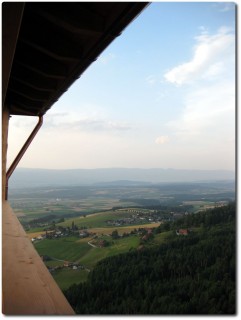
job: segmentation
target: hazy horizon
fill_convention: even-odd
[[[200,168],[195,169],[175,168],[171,167],[167,168],[161,167],[146,167],[148,168],[140,167],[120,167],[122,166],[116,167],[105,167],[85,168],[80,168],[82,167],[74,168],[61,168],[59,169],[55,168],[51,168],[31,167],[23,167],[19,166],[14,170],[19,170],[23,169],[30,170],[56,170],[60,171],[77,170],[96,170],[115,169],[127,169],[133,170],[131,169],[144,170],[167,170],[194,171],[229,171],[235,173],[236,171],[235,169],[231,170],[233,169],[198,169]]]
[[[29,187],[58,186],[78,186],[110,183],[117,182],[121,182],[125,181],[124,185],[130,185],[130,182],[134,182],[139,185],[148,183],[152,184],[167,183],[205,182],[218,181],[216,182],[226,181],[235,182],[235,172],[228,170],[182,170],[155,168],[146,169],[134,168],[110,168],[88,169],[43,169],[21,168],[17,168],[10,179],[9,184],[10,188]]]

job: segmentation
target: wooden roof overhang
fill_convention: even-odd
[[[3,75],[3,103],[9,110],[11,115],[42,116],[60,97],[99,55],[149,3],[143,2],[25,2],[6,2],[2,4],[3,24],[3,53],[2,57]]]
[[[126,2],[78,2],[58,2],[25,2],[3,2],[2,7],[2,101],[3,105],[2,130],[3,145],[2,152],[2,188],[3,192],[2,221],[2,280],[2,312],[7,315],[73,315],[74,311],[54,281],[26,235],[16,216],[5,199],[6,177],[6,162],[8,122],[9,115],[38,116],[40,120],[46,112],[99,55],[123,30],[141,11],[148,3]],[[21,154],[35,133],[35,128],[21,150]]]

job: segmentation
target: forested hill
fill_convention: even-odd
[[[230,205],[193,215],[188,215],[174,223],[160,226],[155,232],[163,232],[167,229],[173,230],[173,234],[164,244],[154,247],[147,247],[141,250],[137,250],[105,259],[99,262],[96,267],[89,275],[87,282],[79,285],[73,285],[64,293],[77,314],[111,314],[115,315],[128,314],[150,315],[161,314],[214,314],[235,314],[236,307],[235,302],[236,289],[235,280],[236,271],[235,244],[235,204]],[[178,236],[175,230],[179,228],[188,228],[194,230],[186,236]]]

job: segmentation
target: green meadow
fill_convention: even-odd
[[[60,226],[71,229],[73,223],[80,229],[86,229],[96,235],[97,239],[90,237],[82,239],[76,235],[50,239],[46,239],[34,242],[34,246],[40,255],[48,256],[52,259],[44,262],[49,267],[62,267],[65,261],[80,263],[85,269],[61,268],[53,272],[53,276],[61,289],[65,289],[74,283],[79,283],[86,280],[90,270],[94,268],[99,261],[107,257],[137,249],[141,243],[139,235],[131,235],[114,240],[110,235],[114,230],[118,230],[119,235],[130,233],[133,229],[158,227],[161,223],[148,223],[148,207],[154,206],[159,203],[163,207],[164,215],[172,211],[179,213],[181,208],[187,206],[188,211],[195,212],[215,206],[221,201],[220,205],[231,196],[229,185],[220,186],[220,191],[216,191],[215,186],[198,186],[199,190],[193,191],[193,185],[187,186],[174,185],[129,187],[72,187],[48,189],[43,188],[41,194],[33,189],[26,192],[18,191],[12,196],[11,203],[20,221],[26,229],[29,238],[31,239],[45,233],[44,229],[49,229]],[[108,225],[107,221],[129,218],[133,216],[133,211],[147,212],[146,218],[142,220],[137,220],[136,224],[127,225],[123,221],[121,226]],[[156,234],[145,246],[154,246],[170,240],[171,231]],[[100,248],[98,242],[105,239],[109,245]],[[33,222],[43,219],[47,219],[46,224]],[[113,210],[114,207],[124,208],[120,210]],[[88,244],[89,241],[98,247],[94,247]],[[210,187],[214,188],[214,192],[209,191]]]
[[[65,227],[69,226],[72,221],[79,227],[83,226],[87,226],[87,228],[101,227],[105,227],[107,226],[106,221],[109,220],[113,220],[125,218],[130,217],[130,213],[126,211],[114,211],[112,210],[108,211],[91,214],[84,216],[77,217],[70,219],[66,220],[65,222],[57,224]]]
[[[69,286],[75,283],[78,284],[87,280],[87,279],[89,272],[85,270],[81,270],[64,269],[57,271],[53,274],[53,277],[61,289],[64,290],[68,288],[69,288]]]
[[[93,247],[87,243],[92,239],[90,238],[80,239],[76,237],[69,237],[56,239],[47,239],[40,241],[35,244],[36,249],[40,255],[46,255],[53,259],[53,260],[45,262],[47,266],[56,266],[63,265],[64,261],[75,262],[85,266],[85,270],[76,270],[64,268],[60,270],[54,271],[53,276],[56,281],[61,288],[61,289],[65,289],[72,284],[85,281],[88,275],[88,270],[93,269],[97,262],[107,257],[123,253],[136,248],[139,246],[139,237],[135,235],[124,238],[120,238],[113,241],[111,237],[103,236],[108,239],[109,243],[108,247]]]
[[[111,239],[113,238],[107,239],[110,243],[107,247],[97,248],[92,247],[79,261],[84,265],[88,266],[91,270],[94,267],[97,262],[107,257],[115,255],[126,252],[130,250],[135,249],[139,246],[139,237],[135,235],[124,238],[120,238],[116,240]]]
[[[86,243],[88,242],[80,242],[80,239],[77,237],[62,237],[64,238],[54,239],[45,239],[35,243],[35,247],[40,255],[46,255],[55,259],[73,262],[76,262],[92,248]]]

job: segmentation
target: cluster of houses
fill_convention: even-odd
[[[180,230],[176,230],[176,234],[179,236],[186,236],[192,231],[188,229],[178,229]]]
[[[132,218],[123,218],[121,219],[113,220],[109,220],[105,221],[108,226],[117,226],[115,227],[121,226],[135,224],[139,223],[138,222],[136,219]]]
[[[118,226],[131,225],[145,223],[154,223],[163,221],[163,218],[160,216],[150,216],[149,214],[145,214],[135,213],[137,214],[133,214],[131,218],[124,218],[113,220],[109,220],[105,221],[108,226]]]
[[[68,269],[77,270],[85,270],[89,271],[89,269],[88,269],[84,266],[77,263],[65,261],[63,264],[63,265],[52,267],[54,266],[47,266],[48,269],[50,273],[52,273],[56,271],[68,268]]]
[[[60,226],[60,227],[57,228],[53,230],[45,231],[45,233],[31,239],[32,241],[33,242],[45,239],[56,239],[64,237],[72,236],[73,235],[78,236],[81,238],[83,238],[95,235],[94,233],[90,232],[86,229],[80,229],[82,230],[74,229],[74,230],[68,227],[66,228]]]
[[[141,210],[126,208],[125,209],[121,208],[123,209],[118,209],[115,211],[124,211],[130,213],[131,213],[131,217],[105,221],[108,226],[115,226],[117,227],[127,225],[147,223],[156,223],[168,221],[173,221],[183,216],[183,214],[188,214],[188,212],[183,213],[179,213],[173,212],[168,213],[158,210]]]

